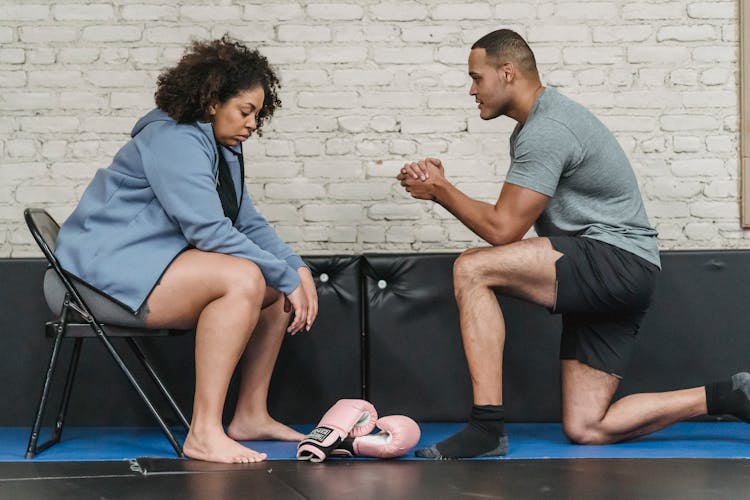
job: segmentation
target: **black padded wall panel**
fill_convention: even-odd
[[[302,332],[285,339],[272,379],[269,404],[272,415],[285,417],[285,423],[307,423],[316,421],[340,398],[362,398],[362,359],[361,355],[362,333],[360,279],[360,257],[310,257],[304,258],[314,276],[318,292],[320,313],[310,332]]]
[[[359,256],[306,258],[314,272],[320,299],[320,315],[312,332],[286,338],[272,379],[270,402],[271,414],[282,421],[314,423],[336,399],[361,396],[363,382],[367,383],[367,392],[382,414],[404,413],[420,420],[463,420],[471,405],[471,388],[461,342],[451,276],[455,254],[367,255],[367,264]],[[662,253],[663,270],[657,284],[654,302],[642,325],[638,347],[618,395],[696,386],[750,367],[750,337],[744,316],[750,283],[750,250],[729,251],[670,251]],[[0,426],[30,426],[51,344],[43,335],[42,323],[52,317],[42,298],[41,286],[45,265],[41,259],[0,259],[0,402]],[[508,328],[505,355],[505,402],[509,421],[559,421],[560,391],[558,355],[560,320],[540,307],[515,299],[500,297]],[[85,342],[68,421],[69,425],[154,425],[150,416],[98,341]],[[145,346],[180,403],[189,413],[192,406],[194,336],[144,340]],[[228,399],[226,418],[231,416],[236,382]],[[131,359],[122,341],[114,340],[123,355]],[[366,350],[361,350],[362,331],[367,333]],[[365,382],[360,375],[363,363],[368,368]],[[366,309],[366,324],[361,325],[361,309]]]

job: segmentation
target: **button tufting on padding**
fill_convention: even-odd
[[[319,278],[320,282],[325,283],[329,281],[329,275],[326,273],[321,273],[319,276]]]
[[[378,288],[383,289],[385,289],[387,285],[387,283],[386,281],[381,279],[382,280],[379,280],[377,284]]]

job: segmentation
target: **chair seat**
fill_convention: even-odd
[[[191,330],[155,329],[144,329],[102,324],[106,334],[111,337],[154,337],[177,336],[184,335]],[[96,337],[95,332],[88,323],[68,322],[66,330],[65,337],[70,338]],[[54,337],[56,333],[57,328],[60,323],[59,321],[50,321],[46,323],[45,333],[47,337]]]

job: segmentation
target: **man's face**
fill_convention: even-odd
[[[220,143],[229,146],[233,146],[245,141],[257,128],[257,115],[264,103],[264,90],[261,86],[257,86],[241,92],[224,102],[213,106],[209,110],[216,140]]]
[[[511,97],[510,88],[501,64],[498,68],[497,61],[487,58],[485,49],[481,48],[471,49],[468,61],[468,71],[472,81],[470,95],[474,96],[480,111],[480,117],[485,120],[489,120],[505,114],[510,108]]]

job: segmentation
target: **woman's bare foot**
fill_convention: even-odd
[[[229,437],[221,431],[205,432],[201,434],[196,432],[191,428],[183,446],[183,451],[186,457],[194,459],[212,462],[231,463],[244,463],[259,462],[265,460],[267,456],[265,453],[257,452],[238,443]]]
[[[303,439],[304,435],[268,416],[261,418],[243,418],[235,415],[227,430],[227,434],[233,439],[240,441],[272,440],[281,441],[299,441]]]

